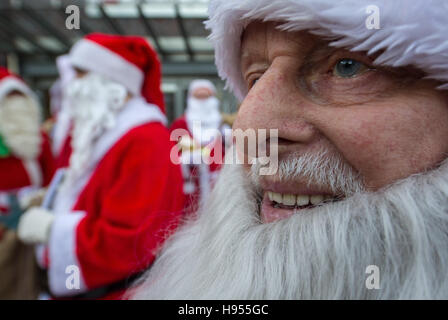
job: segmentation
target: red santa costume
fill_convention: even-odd
[[[212,186],[220,169],[224,155],[224,139],[221,131],[222,125],[222,119],[219,109],[219,101],[216,97],[216,89],[212,82],[208,80],[200,79],[192,82],[189,86],[186,113],[182,116],[174,121],[170,129],[172,135],[179,140],[179,150],[180,148],[184,183],[184,193],[189,196],[186,205],[189,211],[195,211],[199,200],[205,199],[209,193]],[[204,99],[195,98],[193,94],[196,89],[208,89],[213,95]]]
[[[40,120],[40,112],[37,99],[30,89],[21,79],[4,68],[0,68],[0,133],[9,149],[8,155],[0,156],[0,213],[5,214],[9,213],[8,195],[12,193],[17,194],[19,197],[28,191],[47,185],[52,177],[54,170],[54,163],[48,138],[43,132],[39,132]],[[7,96],[14,92],[20,93],[24,96]]]
[[[54,216],[48,214],[48,210],[36,209],[26,212],[19,225],[19,236],[29,242],[44,243],[48,240],[47,247],[49,287],[55,297],[119,298],[129,279],[149,266],[154,260],[157,249],[178,223],[184,203],[181,169],[170,160],[170,152],[174,146],[164,125],[165,121],[163,96],[160,87],[160,65],[156,53],[143,38],[138,37],[91,34],[75,44],[70,53],[72,66],[89,72],[84,78],[78,79],[72,84],[71,107],[74,113],[73,150],[65,177],[56,194],[52,211]],[[98,93],[88,87],[93,84],[94,88],[110,86],[105,96],[108,100],[107,106],[96,103],[87,108],[75,101],[84,99],[83,94],[93,100]],[[27,230],[39,217],[43,229],[51,230],[47,238],[38,238],[39,231]],[[72,285],[67,285],[71,270],[75,273]],[[85,109],[81,118],[77,118],[78,109]],[[77,86],[90,77],[89,83],[84,82],[84,86]],[[133,94],[126,102],[127,93]],[[101,112],[105,107],[108,112]],[[91,130],[84,129],[91,126]]]

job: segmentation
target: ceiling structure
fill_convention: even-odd
[[[98,32],[128,35],[139,35],[145,37],[157,51],[164,66],[164,75],[187,74],[191,73],[211,76],[216,75],[212,45],[207,39],[208,32],[203,24],[207,16],[208,0],[46,0],[0,0],[0,55],[17,55],[21,72],[25,77],[52,76],[56,75],[54,60],[56,56],[66,53],[73,44],[87,33]],[[73,5],[79,8],[79,29],[68,29],[65,24],[73,12],[68,9]]]
[[[136,35],[145,37],[157,52],[162,63],[163,82],[162,89],[165,94],[168,115],[171,120],[183,113],[189,82],[195,78],[206,78],[212,80],[217,86],[221,101],[221,110],[232,113],[237,107],[236,98],[224,89],[224,82],[219,79],[215,65],[213,48],[207,37],[209,33],[205,28],[204,22],[207,18],[208,0],[0,0],[0,64],[7,65],[11,70],[20,74],[36,91],[44,103],[48,105],[48,90],[58,76],[55,60],[57,56],[67,53],[72,45],[88,33],[97,32],[126,35]],[[70,29],[67,24],[73,23],[73,8],[79,9],[79,28]]]

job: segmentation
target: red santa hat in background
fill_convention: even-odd
[[[14,91],[17,91],[27,96],[36,100],[37,102],[37,98],[33,92],[21,78],[4,67],[0,67],[0,101],[4,99],[8,94]]]
[[[427,73],[428,78],[448,82],[448,5],[448,1],[398,0],[347,0],[343,1],[325,0],[249,0],[245,1],[235,0],[211,0],[209,7],[209,19],[206,23],[206,27],[211,30],[210,40],[214,43],[216,63],[220,77],[227,81],[227,88],[233,91],[239,100],[243,100],[248,91],[240,71],[240,54],[241,36],[245,27],[253,20],[274,21],[280,22],[279,28],[288,31],[308,30],[312,33],[330,40],[332,46],[348,48],[354,51],[366,51],[369,55],[380,52],[374,63],[378,65],[397,67],[413,65]],[[373,4],[379,11],[379,29],[367,28],[366,22],[371,12]],[[447,82],[438,89],[448,89]]]
[[[74,45],[70,52],[70,60],[73,66],[88,71],[95,72],[104,76],[123,85],[134,95],[144,97],[147,102],[158,106],[163,113],[165,111],[163,94],[161,90],[161,67],[157,54],[143,37],[112,35],[97,33],[93,33],[88,35]]]

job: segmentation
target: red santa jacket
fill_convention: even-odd
[[[70,134],[68,134],[64,140],[63,144],[59,153],[59,154],[55,155],[55,164],[57,169],[69,167],[69,162],[72,151],[71,142],[72,139]]]
[[[9,195],[14,194],[18,197],[22,196],[24,190],[28,188],[40,188],[48,185],[54,173],[55,167],[48,136],[44,133],[42,133],[42,142],[40,155],[36,160],[26,161],[12,155],[5,158],[0,158],[0,215],[5,215],[9,214]]]
[[[48,136],[42,132],[42,142],[40,156],[35,160],[36,167],[31,166],[17,157],[12,155],[5,158],[0,158],[0,192],[8,192],[17,190],[21,188],[34,185],[38,187],[48,185],[53,175],[55,167]],[[35,169],[39,169],[36,173]]]
[[[145,110],[141,102],[131,100],[124,113],[117,120],[117,129],[102,137],[98,147],[100,151],[91,157],[95,167],[69,189],[56,195],[55,216],[48,245],[49,264],[48,269],[50,289],[55,296],[66,296],[75,295],[122,280],[147,268],[154,260],[158,249],[166,238],[176,227],[181,217],[184,200],[182,189],[181,168],[170,160],[170,152],[174,145],[169,139],[169,133],[161,122],[154,122],[153,116],[145,117]],[[79,288],[67,286],[66,282],[71,270],[80,272]],[[118,298],[119,294],[113,293],[106,298]]]

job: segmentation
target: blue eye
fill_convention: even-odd
[[[250,84],[250,88],[251,88],[257,83],[260,78],[255,78],[257,79],[252,80]]]
[[[360,71],[366,70],[366,66],[360,62],[352,59],[348,59],[346,58],[338,61],[335,66],[333,70],[333,74],[342,78],[351,78],[356,76],[359,75]]]

